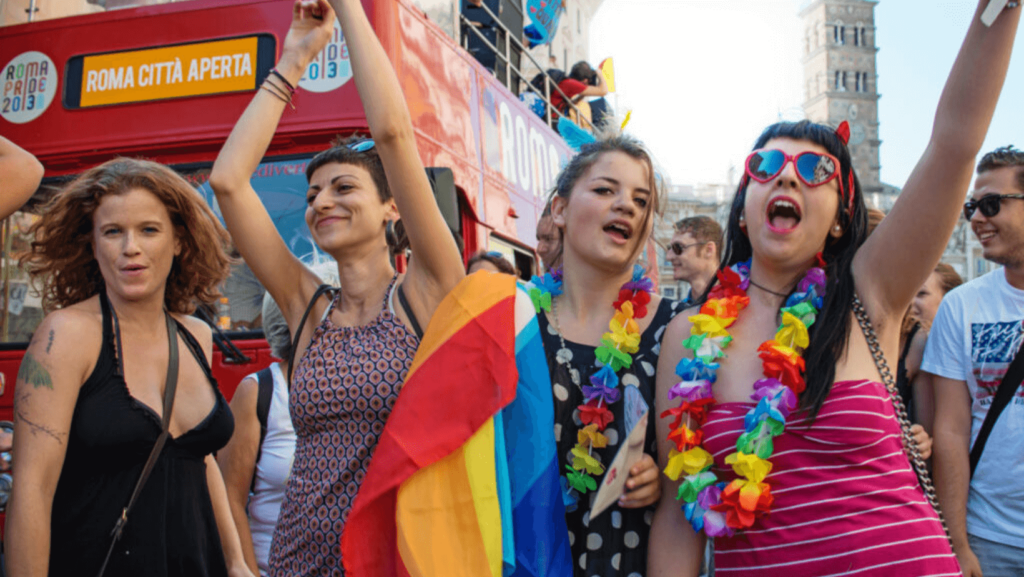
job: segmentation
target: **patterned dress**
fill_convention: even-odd
[[[567,512],[566,518],[570,534],[574,572],[577,577],[601,576],[645,577],[646,573],[648,540],[654,505],[638,509],[625,509],[613,505],[594,520],[590,520],[589,509],[596,490],[580,498],[576,508]],[[565,475],[581,424],[576,408],[584,401],[581,384],[589,384],[589,378],[595,371],[596,347],[566,341],[564,350],[557,332],[543,313],[538,318],[551,376],[555,408],[555,433],[561,475]],[[642,334],[638,352],[633,356],[633,366],[620,372],[620,387],[635,385],[650,408],[644,450],[657,460],[656,416],[654,412],[655,377],[661,339],[667,324],[682,307],[677,301],[662,299],[649,326]],[[595,451],[602,463],[609,464],[628,432],[623,430],[624,403],[620,401],[609,406],[615,417],[604,432],[609,440],[609,446]]]
[[[341,536],[354,499],[367,470],[379,437],[396,401],[420,340],[384,305],[373,323],[359,327],[334,326],[328,314],[314,331],[308,348],[296,365],[289,400],[290,412],[297,439],[294,461],[270,554],[271,575],[275,577],[342,576]],[[393,280],[386,294],[392,294]],[[330,310],[338,304],[335,297]]]

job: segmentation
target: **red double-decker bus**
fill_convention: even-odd
[[[173,167],[195,184],[216,211],[216,202],[206,182],[213,161],[230,130],[276,60],[290,21],[292,0],[192,0],[12,26],[0,30],[0,133],[35,154],[46,167],[46,178],[32,201],[4,223],[0,282],[0,419],[11,419],[14,381],[28,340],[43,315],[38,298],[14,256],[28,244],[27,232],[43,202],[68,180],[85,169],[119,155],[153,159]],[[464,256],[485,248],[507,254],[524,276],[535,270],[535,225],[552,182],[571,152],[562,139],[459,45],[459,1],[364,0],[365,8],[400,78],[416,130],[419,150],[450,228],[462,243]],[[294,254],[310,262],[320,259],[305,224],[305,164],[336,136],[368,129],[351,74],[347,46],[336,24],[335,36],[300,82],[294,110],[286,110],[270,149],[251,180]],[[259,312],[263,289],[244,264],[238,264],[225,286],[227,329],[215,352],[214,372],[227,397],[245,375],[265,366],[272,360],[260,328]]]

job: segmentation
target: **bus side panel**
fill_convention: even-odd
[[[15,388],[15,384],[21,361],[25,351],[23,350],[0,350],[0,420],[13,421],[13,409]]]
[[[228,401],[230,401],[239,383],[247,376],[268,366],[276,360],[272,355],[266,340],[260,339],[252,339],[248,340],[232,340],[233,344],[246,356],[251,360],[247,363],[233,363],[225,362],[224,357],[218,347],[214,346],[213,362],[211,367],[213,374],[222,393]]]

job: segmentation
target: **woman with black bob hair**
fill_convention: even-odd
[[[294,3],[291,25],[278,63],[239,120],[212,168],[210,180],[228,229],[245,260],[278,305],[295,340],[285,380],[289,383],[288,405],[296,436],[295,455],[267,561],[270,576],[342,574],[341,535],[380,435],[401,390],[423,333],[439,303],[465,275],[459,251],[436,203],[417,149],[415,131],[397,76],[358,0],[299,0]],[[289,250],[249,181],[271,143],[276,127],[302,76],[333,35],[336,14],[349,49],[353,74],[372,138],[346,138],[314,157],[308,164],[305,221],[318,248],[336,260],[340,288],[327,294],[323,279],[303,265]],[[398,216],[404,222],[413,254],[403,275],[394,268],[390,257],[405,250]]]
[[[1006,10],[989,29],[978,22],[987,0],[981,2],[940,100],[930,143],[893,208],[871,236],[861,187],[852,165],[847,122],[833,128],[805,121],[773,124],[758,137],[731,207],[722,266],[698,307],[673,319],[666,332],[657,374],[658,453],[664,471],[662,496],[651,527],[650,574],[698,575],[706,537],[714,537],[715,571],[720,576],[753,574],[791,577],[837,575],[952,575],[960,573],[917,445],[924,435],[914,435],[884,358],[896,360],[901,320],[915,293],[939,260],[955,224],[1006,75],[1020,11]]]

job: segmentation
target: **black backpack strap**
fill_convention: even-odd
[[[1024,345],[1018,351],[1008,368],[998,388],[970,453],[970,475],[973,476],[979,462],[987,440],[995,424],[1001,413],[1010,402],[1024,378]]]
[[[412,325],[414,332],[421,341],[424,333],[406,298],[403,288],[404,283],[397,285],[396,290],[400,305],[403,309]]]
[[[260,461],[262,448],[268,429],[269,412],[274,390],[274,382],[273,373],[270,366],[261,370],[256,373],[258,388],[258,393],[256,413],[260,426],[260,434],[255,463]],[[255,478],[254,473],[250,486],[250,492],[254,492]]]
[[[286,381],[290,390],[296,350],[306,321],[314,306],[318,299],[323,295],[337,289],[326,284],[322,284],[318,288],[310,300],[297,328],[294,333],[291,353],[288,360],[287,368]]]

